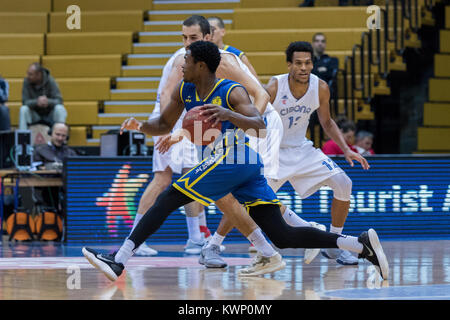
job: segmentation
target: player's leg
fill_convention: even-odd
[[[171,213],[180,207],[192,201],[193,200],[172,186],[170,186],[158,196],[154,204],[142,217],[131,234],[124,242],[117,253],[112,255],[99,253],[95,250],[88,248],[83,248],[83,253],[90,263],[103,272],[110,280],[114,281],[123,272],[124,266],[129,259],[133,255],[136,250],[147,238],[158,230],[162,224]]]
[[[156,199],[161,193],[164,190],[169,186],[172,180],[172,171],[169,166],[163,171],[159,171],[155,172],[152,181],[148,185],[145,190],[140,199],[136,216],[133,225],[130,235],[143,216],[149,209],[154,203]],[[147,256],[152,255],[156,255],[158,252],[144,243],[137,249],[136,254],[137,255]]]
[[[293,211],[289,208],[282,204],[280,210],[285,221],[290,225],[299,227],[304,226],[311,226],[311,224],[300,217]],[[288,179],[283,179],[277,180],[268,178],[267,181],[268,184],[272,189],[275,193],[284,185],[287,180]]]
[[[195,201],[184,206],[188,231],[188,239],[184,251],[189,254],[199,254],[203,246],[205,241],[200,231],[199,216],[200,213],[203,209],[203,205]],[[185,169],[183,173],[185,173],[190,170]]]
[[[352,181],[344,172],[334,175],[323,182],[323,184],[329,186],[333,191],[333,198],[331,208],[331,219],[330,232],[340,234],[342,234],[345,222],[349,212],[352,187]],[[322,254],[328,258],[335,259],[339,264],[346,265],[358,265],[358,259],[349,252],[344,250],[323,250]]]
[[[384,279],[387,279],[389,272],[388,263],[378,239],[375,230],[371,229],[367,232],[363,232],[359,237],[347,236],[323,231],[310,227],[293,227],[288,225],[281,216],[280,211],[278,206],[269,204],[263,204],[250,207],[249,212],[250,216],[278,248],[338,248],[344,250],[348,250],[357,253],[360,258],[364,258],[368,260],[380,269],[380,273]],[[251,275],[255,268],[248,268],[241,271],[241,275]]]
[[[235,227],[257,248],[261,255],[272,261],[272,263],[259,271],[259,274],[262,274],[277,271],[284,267],[285,265],[280,256],[269,243],[264,236],[260,229],[250,217],[243,206],[230,193],[220,200],[216,201],[216,205],[223,213],[222,219],[216,232],[212,238],[202,250],[199,262],[207,267],[213,268],[226,266],[226,264],[219,255],[219,248],[226,235]]]

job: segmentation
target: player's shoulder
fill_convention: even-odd
[[[228,45],[227,44],[224,48],[224,50],[232,53],[238,56],[239,57],[241,57],[244,53],[244,52],[232,46]]]
[[[319,78],[318,77],[318,81],[319,89],[320,91],[327,90],[329,90],[329,86],[328,86],[327,82]]]

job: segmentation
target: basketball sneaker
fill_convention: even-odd
[[[283,260],[280,254],[278,253],[271,257],[265,257],[258,253],[250,266],[239,270],[238,273],[239,276],[256,276],[264,274],[269,273],[275,272],[285,268],[286,264]]]
[[[358,258],[351,254],[351,252],[347,250],[339,250],[341,251],[340,254],[336,260],[336,262],[342,265],[358,265]]]
[[[217,245],[212,244],[212,245],[205,244],[202,248],[200,254],[199,263],[203,265],[208,268],[224,268],[228,265],[227,264],[222,258],[220,255],[220,247]]]
[[[150,256],[157,255],[158,253],[158,251],[150,247],[144,242],[138,248],[135,253],[135,255],[140,256]]]
[[[109,280],[114,281],[121,275],[124,269],[124,264],[115,262],[115,254],[103,254],[96,251],[87,247],[83,247],[82,252],[91,265],[98,269],[105,274],[105,275]]]
[[[201,242],[197,242],[190,239],[189,238],[184,248],[185,253],[190,254],[200,254],[201,252],[201,250],[205,243],[205,242],[202,238]]]
[[[360,234],[358,241],[363,245],[363,250],[358,256],[358,258],[362,258],[367,260],[373,264],[378,270],[383,279],[387,280],[389,276],[389,265],[380,242],[377,234],[374,229],[370,229]]]
[[[304,261],[306,264],[310,264],[315,258],[319,253],[322,250],[318,249],[305,249],[304,254]],[[312,228],[313,227],[323,231],[326,231],[326,227],[325,225],[314,222],[309,222]]]

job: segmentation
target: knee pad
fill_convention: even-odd
[[[350,201],[351,197],[352,186],[352,182],[350,178],[344,173],[340,173],[335,175],[334,175],[325,181],[326,186],[327,185],[333,190],[334,196],[337,200],[344,201]]]

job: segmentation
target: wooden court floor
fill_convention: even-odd
[[[248,244],[226,244],[224,256],[229,265],[226,269],[207,269],[197,263],[198,257],[182,254],[182,245],[158,245],[153,247],[160,251],[159,255],[152,257],[132,257],[126,271],[116,282],[112,283],[96,269],[90,266],[81,254],[81,246],[34,242],[25,244],[13,244],[3,240],[0,262],[0,300],[29,300],[33,299],[72,300],[141,299],[170,300],[267,300],[366,299],[387,300],[392,299],[433,300],[450,299],[450,240],[429,241],[386,241],[382,243],[390,264],[390,280],[382,282],[374,269],[368,262],[361,260],[359,266],[340,266],[334,261],[319,256],[309,265],[303,264],[303,249],[280,250],[287,264],[285,269],[272,274],[259,277],[239,278],[236,271],[251,262],[252,255],[247,252]],[[113,251],[118,246],[99,246],[92,243],[92,247],[107,251]]]

